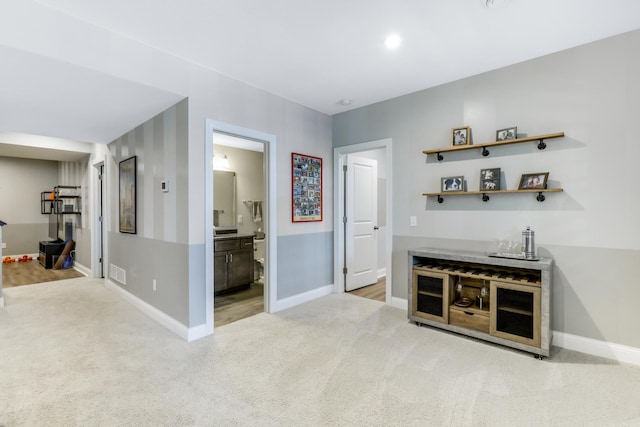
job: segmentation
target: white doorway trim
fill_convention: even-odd
[[[108,256],[107,249],[107,229],[106,225],[108,217],[107,194],[107,161],[104,157],[93,162],[93,168],[90,176],[93,181],[91,194],[92,204],[91,226],[93,231],[91,234],[92,248],[91,275],[95,278],[107,278],[106,266]],[[102,167],[102,181],[100,178],[100,170]]]
[[[213,237],[213,170],[212,166],[213,154],[213,136],[214,132],[226,133],[241,138],[257,140],[265,143],[265,178],[266,192],[265,201],[266,207],[264,215],[265,249],[266,262],[264,269],[265,312],[271,313],[276,309],[277,293],[277,218],[276,139],[274,135],[206,118],[205,141],[205,196],[205,244],[206,322],[207,334],[213,333],[214,325],[214,306]]]
[[[345,213],[345,206],[344,177],[343,168],[346,164],[346,155],[380,148],[385,149],[386,168],[386,216],[387,220],[386,235],[386,304],[391,304],[392,298],[392,249],[393,225],[392,208],[393,204],[392,195],[393,182],[392,159],[392,138],[378,140],[339,147],[334,147],[334,222],[335,226],[334,241],[334,285],[334,293],[344,293],[345,285],[343,270],[343,263],[345,251],[344,242],[345,225],[343,220]]]

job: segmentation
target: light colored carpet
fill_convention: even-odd
[[[555,350],[551,359],[540,361],[527,354],[408,323],[404,312],[378,302],[345,294],[328,296],[277,314],[263,313],[216,329],[216,335],[188,344],[126,303],[95,279],[81,278],[4,290],[6,306],[0,313],[0,425],[13,426],[434,426],[446,425],[503,426],[567,426],[640,425],[640,368],[571,352]]]

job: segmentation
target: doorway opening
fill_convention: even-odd
[[[264,266],[267,260],[264,248],[265,239],[263,210],[266,191],[265,186],[264,143],[214,131],[213,142],[213,177],[214,265],[214,328],[260,313],[264,311]]]
[[[276,199],[276,139],[274,135],[212,120],[206,120],[205,157],[206,161],[205,174],[205,243],[206,323],[208,331],[213,332],[216,305],[214,283],[223,273],[227,282],[235,272],[223,269],[222,264],[245,261],[244,266],[251,269],[254,278],[258,279],[254,291],[262,286],[262,311],[271,312],[276,307],[277,295],[277,264],[276,241],[277,232]],[[238,156],[236,165],[244,163],[242,157],[251,152],[255,153],[258,146],[262,148],[262,168],[254,167],[251,172],[242,172],[254,177],[241,176],[237,166],[235,171],[236,198],[235,208],[219,208],[216,216],[214,209],[214,151],[220,155],[215,162],[225,163],[224,157],[226,153],[228,169],[233,169],[233,156]],[[230,230],[236,236],[226,235],[228,239],[239,238],[232,245],[242,245],[238,248],[228,248],[215,263],[214,238],[225,240],[224,236]],[[232,212],[235,220],[235,226],[221,225],[222,216],[231,216]],[[255,196],[250,192],[256,190],[256,172],[262,180],[260,192]],[[237,289],[231,289],[218,294],[229,298]],[[239,274],[246,279],[247,270],[241,270]],[[239,253],[233,253],[235,249],[250,249]],[[263,255],[256,254],[256,249],[263,250]],[[256,262],[256,258],[263,259],[262,263]],[[252,280],[249,290],[256,281]],[[245,262],[249,255],[251,262]],[[214,229],[214,219],[218,225]],[[220,326],[216,318],[216,326]]]
[[[334,292],[339,293],[351,291],[355,295],[381,300],[388,304],[392,303],[392,190],[392,166],[391,138],[334,148],[334,197],[336,233],[334,235]],[[384,298],[379,294],[384,288]],[[371,258],[378,260],[372,265]]]

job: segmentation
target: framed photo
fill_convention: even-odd
[[[322,221],[322,158],[295,153],[292,153],[292,222],[305,222]]]
[[[496,142],[503,141],[517,139],[517,127],[512,127],[503,129],[496,131]]]
[[[549,173],[547,172],[541,173],[523,174],[520,181],[519,190],[532,189],[546,189],[547,181]]]
[[[453,147],[459,146],[470,145],[471,143],[471,129],[467,126],[468,127],[452,128],[452,138],[451,142]]]
[[[137,166],[136,155],[119,163],[119,231],[122,233],[136,234],[136,182]]]
[[[441,178],[441,192],[459,192],[464,191],[464,176],[457,176],[455,177],[447,177]]]
[[[496,191],[500,190],[500,182],[501,180],[500,175],[501,171],[500,168],[493,168],[491,169],[481,169],[480,174],[480,191]]]

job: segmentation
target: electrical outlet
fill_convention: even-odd
[[[414,227],[417,226],[417,217],[415,216],[410,216],[410,226]]]
[[[157,290],[157,286],[156,279],[153,279],[153,291],[156,291]]]
[[[2,245],[2,249],[4,249],[8,246],[5,245],[7,244],[3,242]]]
[[[242,224],[243,222],[243,214],[242,216],[241,214],[237,216],[237,222],[238,224]]]

